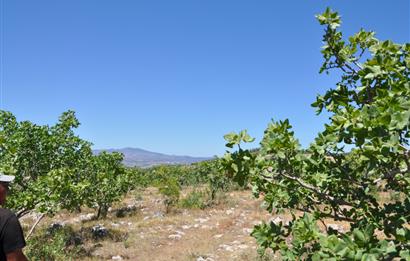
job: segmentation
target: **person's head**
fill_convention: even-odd
[[[7,194],[9,189],[9,183],[13,181],[15,177],[14,176],[6,175],[0,173],[0,205],[4,205],[6,201]]]

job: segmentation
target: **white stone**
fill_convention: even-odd
[[[225,250],[225,251],[234,252],[234,248],[233,247],[228,245],[223,244],[218,247],[221,248]]]
[[[337,224],[327,224],[327,227],[330,228],[331,228],[340,232],[344,232],[344,230],[342,226]]]
[[[270,222],[272,222],[277,225],[281,222],[283,223],[283,219],[280,217],[276,217],[270,220]]]
[[[178,234],[171,234],[173,235],[169,235],[168,238],[175,240],[177,240],[181,239],[182,236]]]
[[[92,219],[93,217],[94,219],[94,214],[92,213],[88,213],[90,214],[80,215],[79,218],[81,221],[88,221]]]
[[[245,249],[249,248],[249,246],[244,244],[243,244],[236,246],[240,249]]]
[[[243,228],[243,232],[244,234],[248,235],[254,230],[251,228]]]
[[[234,211],[232,210],[227,210],[226,213],[228,215],[230,215],[234,213]]]
[[[215,260],[211,257],[203,257],[201,256],[197,258],[196,261],[213,261]]]
[[[202,223],[209,221],[208,220],[210,219],[208,218],[199,218],[194,220],[197,222]]]

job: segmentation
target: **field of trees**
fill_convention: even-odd
[[[92,251],[81,246],[86,238],[97,241],[106,238],[127,244],[123,233],[106,230],[97,226],[87,229],[46,223],[63,213],[67,216],[93,211],[89,218],[96,222],[117,216],[132,216],[137,209],[118,206],[119,202],[154,190],[163,208],[158,215],[183,217],[183,209],[211,210],[227,204],[230,193],[251,193],[263,202],[270,220],[262,218],[250,233],[256,240],[259,254],[236,258],[244,260],[266,259],[297,260],[410,260],[410,43],[402,45],[376,39],[374,33],[362,30],[350,37],[344,37],[338,29],[341,23],[339,14],[328,9],[316,18],[325,27],[322,54],[325,61],[319,72],[330,73],[335,69],[341,78],[336,86],[317,98],[312,105],[319,113],[328,112],[329,121],[308,148],[302,148],[292,131],[290,121],[286,119],[269,123],[259,148],[254,150],[243,150],[240,144],[254,142],[253,138],[245,131],[225,135],[229,151],[223,157],[186,166],[158,166],[145,169],[122,166],[122,155],[117,153],[92,154],[91,143],[75,135],[74,131],[80,124],[72,111],[64,112],[55,126],[40,126],[28,121],[18,122],[11,112],[0,111],[0,172],[16,176],[6,207],[12,209],[21,220],[29,220],[34,214],[35,220],[25,229],[28,240],[27,255],[34,260],[93,258]],[[215,260],[215,258],[191,254],[192,258],[198,260]]]

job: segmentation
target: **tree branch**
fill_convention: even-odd
[[[27,235],[25,240],[29,240],[28,239],[31,235],[36,227],[43,218],[44,218],[45,214],[43,212],[31,228]]]
[[[19,211],[16,213],[17,218],[20,218],[30,212],[30,210],[28,209],[23,209]]]
[[[361,71],[362,69],[361,63],[360,65],[357,61],[353,61],[354,65],[355,64]]]
[[[349,222],[355,222],[355,220],[351,218],[347,217],[343,215],[344,216],[335,215],[331,214],[321,213],[322,217],[327,218],[332,218],[336,220],[344,221]],[[303,212],[312,213],[312,211],[310,210],[303,209],[299,207],[295,208],[295,209]]]
[[[349,206],[353,206],[351,203],[346,201],[342,199],[338,199],[326,193],[320,191],[320,189],[311,185],[306,183],[300,179],[296,177],[283,173],[280,173],[278,174],[288,179],[293,180],[300,184],[303,187],[314,192],[320,197],[328,200],[337,204],[345,205]]]
[[[311,185],[306,183],[300,179],[296,177],[283,173],[279,172],[278,175],[280,175],[288,179],[295,181],[300,185],[305,188],[317,194],[320,198],[325,199],[333,203],[338,205],[342,205],[353,206],[353,204],[342,199],[338,199],[332,196],[327,193],[321,192],[320,189]],[[261,174],[261,176],[267,179],[273,180],[273,178],[265,175]]]
[[[349,73],[344,67],[345,67],[350,70],[350,74],[351,73],[356,74],[358,73],[356,69],[355,69],[346,62],[341,62],[340,59],[338,52],[337,52],[332,44],[329,40],[330,37],[326,39],[326,41],[336,60],[336,62],[341,70],[342,70],[346,73]]]

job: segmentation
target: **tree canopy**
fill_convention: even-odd
[[[253,234],[263,251],[268,248],[279,252],[285,260],[307,259],[312,260],[374,260],[399,258],[410,261],[410,149],[409,145],[410,131],[410,43],[396,44],[389,40],[382,41],[375,38],[375,33],[362,30],[345,40],[340,29],[341,19],[337,12],[328,9],[316,18],[325,28],[322,53],[325,61],[319,71],[328,73],[335,69],[342,75],[335,87],[318,96],[313,105],[319,114],[326,110],[330,116],[329,121],[308,148],[303,149],[295,137],[289,120],[272,121],[265,130],[259,153],[252,153],[239,147],[236,152],[228,152],[224,157],[224,166],[229,175],[238,181],[244,183],[248,182],[252,185],[255,196],[263,195],[267,210],[274,214],[289,211],[293,214],[290,223],[280,222],[264,223],[255,227]],[[253,140],[244,132],[237,134],[232,133],[225,136],[228,148]],[[344,221],[350,227],[345,231],[331,226],[332,221]]]
[[[78,210],[82,206],[87,205],[98,209],[98,215],[105,212],[111,204],[125,194],[132,181],[128,176],[122,165],[122,155],[115,153],[109,154],[93,155],[90,142],[84,140],[74,134],[74,129],[78,127],[79,123],[73,111],[64,112],[54,126],[44,125],[40,126],[28,121],[18,122],[12,113],[0,110],[0,172],[17,176],[11,188],[7,203],[8,207],[16,211],[18,218],[34,210],[47,214],[52,214],[61,209]]]

